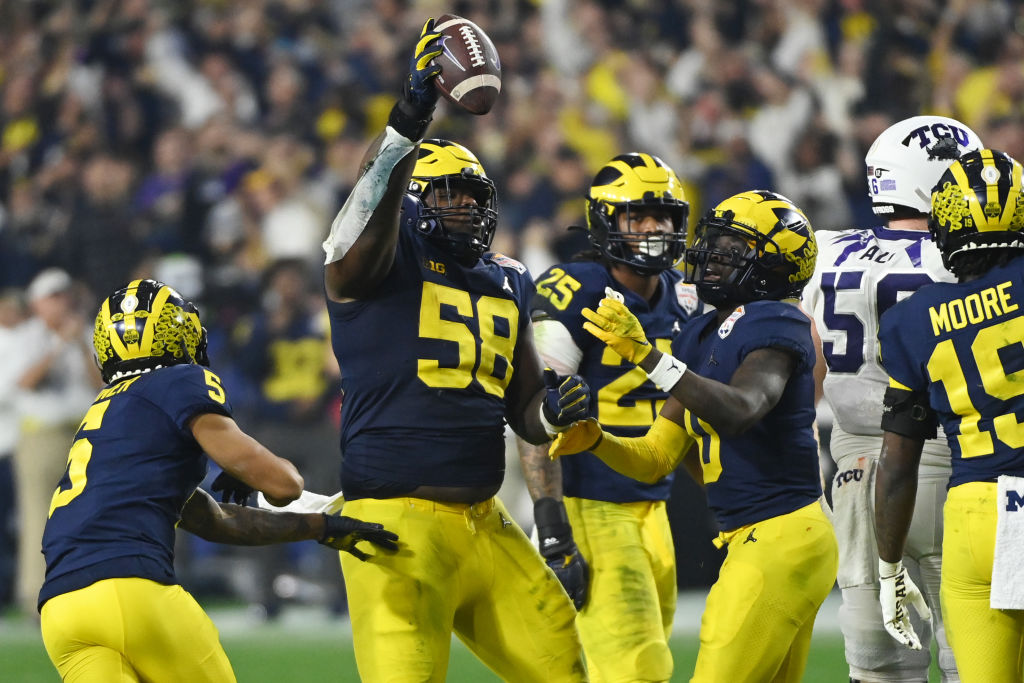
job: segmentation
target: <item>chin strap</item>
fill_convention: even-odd
[[[385,130],[385,134],[377,153],[367,165],[348,198],[332,223],[330,233],[322,245],[326,255],[325,266],[342,259],[362,233],[370,218],[386,191],[391,174],[395,167],[419,143],[402,135],[390,125]]]

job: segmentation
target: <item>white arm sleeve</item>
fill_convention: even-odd
[[[262,492],[258,492],[257,499],[257,507],[274,511],[303,513],[320,512],[331,514],[339,513],[344,503],[343,494],[339,492],[331,496],[326,496],[303,490],[299,498],[281,507],[274,506],[268,502]]]
[[[409,140],[388,125],[379,150],[356,183],[349,197],[333,221],[329,235],[322,245],[326,255],[325,265],[341,260],[361,234],[386,191],[391,174],[395,166],[416,146],[417,142]]]
[[[568,330],[563,323],[555,320],[542,320],[533,323],[535,345],[543,361],[551,368],[561,375],[573,374],[577,372],[583,356],[582,350],[577,346]]]

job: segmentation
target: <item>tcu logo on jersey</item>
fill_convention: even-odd
[[[924,149],[937,140],[943,138],[952,138],[961,147],[966,147],[970,139],[967,131],[956,126],[940,122],[919,127],[910,132],[901,142],[903,146],[910,147],[911,141],[916,140],[920,148]]]
[[[842,487],[842,485],[851,481],[859,481],[863,480],[864,470],[856,467],[855,469],[847,470],[836,475],[834,480],[836,488]]]

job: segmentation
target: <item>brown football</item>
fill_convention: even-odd
[[[436,80],[437,87],[444,97],[466,111],[478,115],[486,114],[493,107],[501,88],[501,66],[497,51],[492,41],[482,29],[473,22],[455,15],[445,14],[436,19],[434,30],[442,35],[443,53],[435,59],[442,69]]]

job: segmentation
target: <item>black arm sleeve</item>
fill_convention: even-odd
[[[888,387],[884,396],[881,429],[910,438],[925,440],[935,438],[937,434],[937,417],[935,411],[930,407],[927,393],[922,391],[916,392],[898,388]]]

